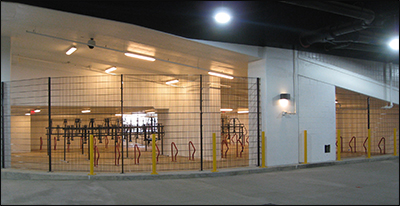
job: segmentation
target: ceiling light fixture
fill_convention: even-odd
[[[399,39],[398,38],[394,38],[396,39],[391,40],[389,44],[390,47],[394,50],[398,51],[399,49]]]
[[[37,113],[41,112],[41,110],[39,109],[35,109],[34,112]]]
[[[167,81],[166,84],[170,85],[171,84],[177,83],[180,81],[178,79],[174,79],[174,80]]]
[[[80,112],[85,113],[90,113],[92,111],[90,110],[83,110]]]
[[[234,109],[225,108],[221,108],[220,111],[223,112],[229,112],[233,110]]]
[[[73,46],[69,49],[68,50],[66,53],[66,55],[70,55],[78,49],[74,46]]]
[[[105,70],[106,73],[110,74],[110,72],[115,71],[117,69],[114,65],[113,67],[111,67]]]
[[[209,76],[210,75],[216,76],[229,79],[234,79],[234,77],[227,75],[214,72],[208,72]]]
[[[28,113],[25,113],[26,116],[30,116],[32,114]]]
[[[155,58],[141,55],[130,53],[126,52],[125,55],[126,56],[140,59],[150,61],[155,61]]]
[[[223,24],[227,23],[231,20],[231,16],[226,12],[218,12],[214,17],[215,21],[217,21],[219,23]]]

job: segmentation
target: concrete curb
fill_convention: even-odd
[[[22,170],[9,168],[1,169],[1,179],[20,180],[148,180],[171,179],[201,178],[208,177],[217,177],[250,174],[293,170],[337,165],[379,161],[399,159],[399,156],[387,155],[385,156],[380,156],[368,158],[363,158],[345,159],[340,161],[336,161],[317,163],[299,164],[279,166],[272,166],[264,168],[255,167],[219,169],[219,172],[212,172],[208,170],[198,171],[158,172],[158,175],[152,175],[149,173],[131,173],[119,174],[113,173],[92,175],[88,175],[88,173],[64,172],[50,172],[40,171]]]

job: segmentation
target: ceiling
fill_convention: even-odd
[[[257,46],[268,46],[295,49],[341,56],[387,62],[392,62],[398,64],[399,54],[387,48],[387,41],[394,35],[399,36],[399,0],[371,1],[271,1],[138,1],[41,1],[18,0],[13,2],[20,2],[26,4],[101,18],[137,25],[185,38],[233,43]],[[231,11],[233,18],[229,24],[222,26],[215,23],[213,19],[213,13],[220,7],[225,7]]]

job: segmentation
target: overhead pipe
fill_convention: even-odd
[[[325,42],[332,41],[338,36],[347,34],[363,30],[371,27],[370,25],[375,18],[374,12],[370,10],[346,4],[335,2],[306,1],[281,1],[284,3],[315,9],[336,14],[353,18],[358,19],[358,21],[354,22],[346,23],[341,25],[335,26],[331,26],[320,29],[306,33],[300,34],[300,43],[303,47],[307,48],[312,44],[319,42]]]
[[[375,13],[372,11],[368,9],[358,7],[347,4],[331,1],[327,2],[323,1],[280,1],[284,3],[305,7],[318,10],[332,13],[352,18],[361,20],[365,22],[365,24],[371,24],[372,22],[375,18]]]

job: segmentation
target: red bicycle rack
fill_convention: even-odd
[[[40,150],[42,150],[42,148],[43,142],[42,137],[40,137]]]
[[[386,138],[382,137],[379,142],[378,145],[379,150],[380,148],[380,154],[382,154],[382,150],[380,146],[380,145],[383,139],[383,145],[384,147],[383,154],[386,154],[385,149],[386,145],[385,147],[385,139]]]
[[[367,149],[365,145],[368,139],[368,138],[367,136],[363,143],[363,146],[365,150],[365,153],[367,153]]]
[[[56,144],[57,140],[56,142],[56,137],[54,137],[54,150],[56,150],[56,148],[57,142]]]
[[[98,165],[98,161],[100,157],[100,152],[99,154],[98,148],[96,144],[96,140],[94,137],[94,166],[97,167]],[[97,158],[96,156],[97,153]]]
[[[343,152],[343,139],[340,135],[341,145],[341,152]],[[336,143],[336,147],[338,147],[338,143],[337,145],[338,141],[336,141],[335,145]]]
[[[237,137],[237,134],[234,134],[230,140],[230,143],[232,142],[232,143],[235,143],[235,142],[237,143],[238,137]],[[236,139],[234,140],[234,139]],[[236,141],[235,141],[236,140]]]
[[[136,164],[136,161],[138,165],[139,163],[139,159],[141,155],[141,153],[137,144],[135,144],[134,149],[134,155],[135,163],[133,164]],[[139,154],[137,158],[136,157],[136,150],[137,150]]]
[[[105,148],[108,148],[108,145],[109,141],[107,136],[105,136]]]
[[[353,153],[353,150],[351,146],[351,143],[354,139],[354,151],[356,154],[356,137],[354,136],[350,139],[349,144],[349,146],[351,150],[351,153]]]
[[[237,139],[236,144],[236,157],[238,157],[238,144],[239,146],[238,142],[239,142],[242,148],[241,152],[240,153],[240,157],[242,157],[242,152],[244,151],[244,147],[241,141],[239,140],[241,139]]]
[[[222,143],[221,150],[221,158],[223,158],[223,148],[224,142],[227,148],[225,152],[225,159],[227,157],[227,153],[229,149],[229,148],[228,144],[226,140],[222,140],[221,145]]]
[[[173,141],[171,144],[171,153],[172,161],[174,161],[176,162],[176,157],[178,153],[178,150],[175,143]],[[174,159],[173,150],[173,146],[174,146],[176,150],[175,159],[175,161]]]
[[[118,135],[117,139],[117,143],[115,147],[115,151],[114,149],[115,153],[115,165],[119,165],[119,160],[121,155],[119,147],[120,147],[119,145],[119,141],[120,137]],[[117,159],[117,150],[118,152],[118,162]]]
[[[189,160],[193,160],[194,162],[194,154],[196,150],[192,142],[193,141],[189,141]],[[191,157],[191,149],[190,151],[191,146],[190,148],[191,144],[193,148],[193,152]]]
[[[155,145],[158,152],[157,157],[156,158],[158,164],[158,158],[160,154],[160,151],[156,143]]]

